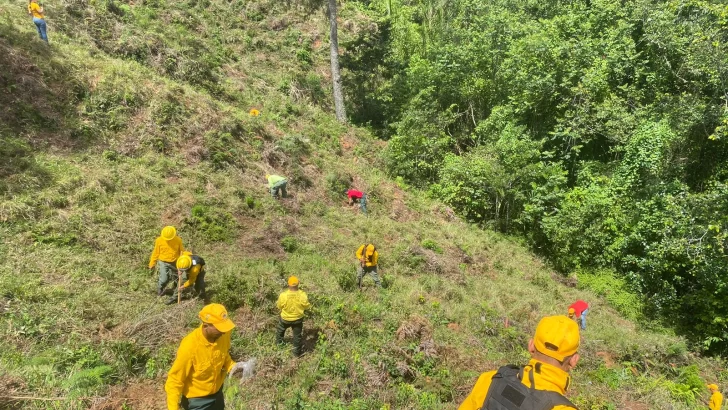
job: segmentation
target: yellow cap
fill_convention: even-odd
[[[537,350],[541,353],[562,362],[567,357],[575,354],[578,350],[580,342],[579,329],[576,323],[565,316],[551,316],[542,318],[537,327],[534,337],[534,344]]]
[[[288,278],[288,286],[298,286],[299,284],[299,280],[296,276],[292,276]]]
[[[205,323],[211,324],[219,331],[225,333],[230,331],[236,326],[228,317],[227,311],[224,306],[220,304],[213,303],[203,307],[199,314],[199,318]]]
[[[568,311],[569,316],[573,316],[575,313],[575,309],[573,308],[569,308]]]
[[[718,386],[715,384],[708,384],[707,386],[710,390],[715,391],[717,391],[718,390]]]
[[[373,244],[369,244],[366,248],[366,255],[369,256],[373,255],[374,251],[375,251],[375,247]]]
[[[166,226],[162,229],[161,233],[161,237],[164,239],[168,241],[174,239],[176,236],[176,231],[175,227],[171,226]]]
[[[192,260],[189,255],[185,255],[184,254],[178,258],[176,264],[177,269],[185,270],[190,268],[192,264]]]

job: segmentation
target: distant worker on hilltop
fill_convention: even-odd
[[[564,410],[577,408],[564,395],[571,383],[569,372],[574,368],[579,360],[578,350],[580,342],[579,329],[575,322],[564,316],[552,316],[542,318],[536,329],[534,338],[529,341],[528,348],[531,358],[527,366],[521,367],[509,365],[501,367],[497,370],[481,374],[470,394],[460,406],[458,410],[500,410],[507,409]]]
[[[168,373],[165,389],[167,396],[167,410],[178,410],[182,408],[186,410],[224,410],[225,406],[222,387],[227,376],[243,370],[243,362],[237,363],[232,360],[229,352],[231,345],[231,332],[236,325],[229,319],[225,306],[219,304],[209,304],[200,311],[198,316],[202,322],[201,326],[189,333],[182,341],[178,349],[174,363]]]
[[[48,43],[47,32],[47,27],[44,14],[44,10],[43,6],[39,4],[37,0],[29,0],[28,9],[28,14],[32,17],[33,21],[36,26],[40,39]]]
[[[180,274],[180,283],[176,288],[171,298],[165,303],[169,305],[178,301],[178,293],[193,289],[196,296],[204,300],[206,298],[205,287],[205,260],[198,255],[194,255],[190,252],[186,251],[176,260],[176,266]]]
[[[286,189],[288,180],[284,176],[266,174],[266,178],[270,192],[271,196],[276,200],[279,196],[280,191],[280,198],[284,198],[288,195]]]
[[[162,229],[161,234],[155,241],[154,248],[150,258],[149,265],[150,270],[157,266],[159,274],[157,292],[159,296],[162,296],[168,283],[172,282],[176,283],[178,274],[177,271],[176,262],[184,250],[182,240],[176,234],[176,229],[172,226],[167,226]]]
[[[589,306],[584,300],[578,300],[569,306],[568,314],[569,318],[576,320],[579,324],[581,330],[586,330],[586,317],[589,307]]]
[[[710,400],[709,407],[710,410],[720,410],[722,406],[723,396],[719,391],[717,384],[709,384],[707,387],[712,393]]]
[[[377,272],[378,258],[378,252],[373,244],[366,244],[359,247],[355,254],[357,259],[357,284],[360,291],[362,288],[362,282],[364,275],[371,275],[377,287],[381,288],[381,282]]]
[[[345,192],[348,198],[348,202],[349,206],[353,205],[355,203],[359,203],[360,210],[365,214],[367,213],[366,203],[367,199],[366,194],[360,191],[352,189],[350,189]]]
[[[276,341],[279,345],[283,343],[284,336],[286,331],[289,327],[293,329],[293,343],[295,356],[301,356],[302,352],[302,336],[304,312],[311,308],[306,293],[299,289],[299,278],[292,276],[287,280],[288,289],[279,295],[276,305],[280,311],[279,322],[277,326]]]

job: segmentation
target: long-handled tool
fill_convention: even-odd
[[[177,287],[178,287],[177,291],[178,295],[177,300],[177,304],[180,304],[181,300],[182,286],[181,277],[182,279],[181,271],[182,270],[178,269],[178,280]]]

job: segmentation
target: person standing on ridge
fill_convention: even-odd
[[[175,286],[175,290],[171,298],[167,300],[166,304],[170,305],[177,302],[178,293],[194,287],[194,291],[196,296],[204,300],[206,296],[205,291],[205,263],[204,259],[185,250],[177,260],[176,265],[179,272],[182,285]]]
[[[184,250],[182,240],[176,234],[176,229],[172,226],[165,226],[161,232],[160,237],[156,238],[154,248],[150,258],[149,265],[150,270],[157,266],[159,274],[157,290],[158,295],[162,296],[168,283],[176,281],[178,274],[176,264],[177,259],[179,258]]]
[[[589,306],[584,300],[578,300],[569,306],[568,315],[569,317],[575,320],[579,323],[581,331],[586,329],[586,317],[589,307]]]
[[[273,175],[267,174],[266,177],[270,191],[271,196],[276,200],[279,196],[279,190],[280,192],[280,198],[285,198],[287,195],[286,187],[288,182],[286,178],[278,175]]]
[[[226,376],[230,376],[239,371],[243,370],[243,362],[235,363],[230,356],[231,332],[235,325],[228,317],[225,307],[219,304],[208,304],[200,311],[198,315],[203,324],[187,335],[180,344],[174,363],[169,371],[165,386],[168,410],[224,410],[225,406],[222,389]]]
[[[28,14],[33,17],[33,21],[36,26],[40,39],[48,43],[47,32],[47,27],[44,15],[44,10],[43,6],[39,4],[37,0],[29,0],[28,9]]]
[[[723,396],[719,391],[717,384],[708,384],[707,387],[712,393],[710,400],[709,406],[709,410],[720,410],[722,406]]]
[[[280,311],[279,322],[277,326],[276,341],[279,345],[283,344],[283,339],[286,331],[289,327],[293,329],[293,335],[294,355],[298,357],[302,355],[302,336],[304,312],[311,307],[306,293],[299,289],[299,278],[292,276],[287,280],[288,289],[279,295],[276,305]]]
[[[378,275],[377,267],[378,261],[378,252],[373,244],[366,244],[359,247],[355,254],[357,259],[357,284],[361,292],[362,286],[362,282],[364,275],[371,275],[377,287],[381,288],[382,287],[380,279]]]
[[[501,367],[497,370],[481,374],[471,392],[461,404],[458,410],[496,410],[507,409],[564,410],[577,408],[564,395],[571,384],[570,371],[575,367],[579,360],[578,350],[580,343],[579,329],[577,324],[565,316],[551,316],[542,318],[537,327],[533,338],[528,342],[528,350],[531,356],[529,363],[523,367],[509,365]]]
[[[345,191],[348,198],[348,205],[350,206],[357,202],[359,203],[359,206],[362,212],[365,214],[367,213],[366,204],[367,199],[366,194],[360,191],[352,189]]]

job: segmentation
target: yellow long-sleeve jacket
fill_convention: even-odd
[[[309,309],[311,306],[308,300],[306,293],[300,290],[293,291],[289,289],[280,294],[276,305],[281,312],[281,319],[288,321],[295,321],[303,318],[305,310]]]
[[[720,410],[722,406],[723,396],[719,391],[715,391],[711,396],[709,407],[710,410]]]
[[[538,390],[543,390],[556,392],[563,395],[570,385],[570,377],[568,373],[552,365],[531,359],[525,368],[523,374],[522,383],[530,388],[531,384],[528,375],[531,369],[539,369],[538,372],[534,370],[534,388]],[[493,377],[497,371],[492,371],[481,374],[476,383],[473,389],[464,402],[460,405],[459,410],[479,410],[483,405]],[[556,405],[552,410],[572,410],[572,407],[561,405]],[[536,367],[537,362],[541,365]]]
[[[375,249],[372,255],[366,257],[365,266],[369,267],[376,266],[378,262],[378,251]],[[356,252],[356,256],[358,260],[361,260],[364,254],[364,250],[367,245],[366,244],[361,246],[360,246]]]
[[[204,269],[204,265],[193,265],[187,272],[187,281],[184,282],[183,287],[187,288],[188,287],[194,286],[196,279],[200,272]]]
[[[172,263],[177,260],[184,250],[182,241],[180,237],[177,236],[169,241],[166,240],[161,237],[156,238],[154,249],[150,257],[149,268],[154,267],[158,259],[164,262]]]
[[[230,347],[230,332],[224,333],[214,344],[207,341],[202,332],[202,325],[189,334],[183,339],[177,352],[176,358],[169,372],[165,386],[167,397],[167,405],[169,410],[179,410],[179,403],[182,395],[188,398],[202,397],[214,394],[222,387],[226,376],[235,363],[231,358],[229,353]]]

